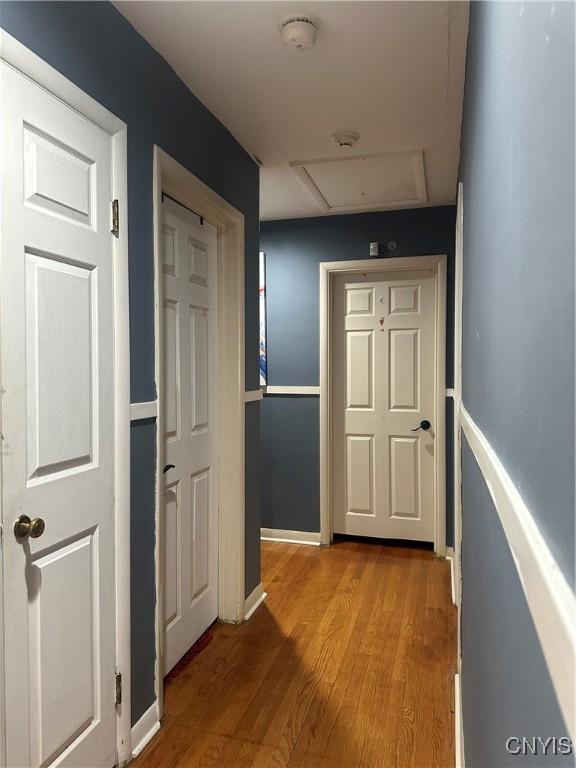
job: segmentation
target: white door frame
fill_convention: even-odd
[[[462,398],[462,325],[463,299],[463,220],[464,216],[463,183],[459,181],[457,189],[457,200],[455,257],[454,360],[453,421],[453,486],[454,508],[454,558],[452,563],[453,569],[453,596],[457,609],[457,669],[454,688],[455,694],[455,763],[460,768],[465,768],[463,717],[461,689],[462,657],[462,629],[461,622],[462,600],[462,574],[461,570],[462,554],[462,418],[461,414]]]
[[[462,320],[463,298],[463,218],[464,214],[463,205],[463,184],[459,181],[457,191],[457,207],[455,253],[455,279],[454,366],[453,424],[454,434],[454,468],[454,567],[455,599],[460,618],[461,598],[461,557],[462,523],[461,470],[461,415],[462,393]],[[460,671],[460,621],[458,621],[458,663]]]
[[[0,30],[0,56],[5,62],[107,132],[112,138],[113,162],[112,177],[113,197],[119,201],[120,219],[119,238],[113,238],[114,280],[114,382],[115,404],[115,522],[116,656],[115,663],[116,671],[122,675],[122,702],[117,707],[117,731],[116,736],[118,765],[125,763],[131,756],[130,579],[130,374],[129,327],[127,193],[127,125],[4,30]],[[0,733],[0,766],[6,763],[5,734]],[[12,521],[4,521],[8,529]],[[5,722],[3,711],[0,726]]]
[[[219,519],[218,618],[224,622],[238,623],[244,620],[245,590],[244,566],[245,560],[245,457],[244,296],[244,215],[226,201],[159,147],[154,146],[154,201],[156,372],[158,396],[156,489],[156,655],[155,686],[159,718],[163,713],[163,657],[162,554],[163,534],[162,517],[164,449],[163,404],[164,390],[162,356],[163,324],[162,312],[163,294],[161,239],[162,205],[162,191],[178,200],[218,228],[218,303],[219,333],[218,356],[219,470]]]
[[[433,422],[436,426],[436,455],[435,470],[434,549],[437,555],[445,556],[446,550],[445,411],[446,382],[445,373],[446,316],[446,254],[433,256],[390,258],[331,262],[320,262],[320,269],[320,513],[321,545],[329,545],[332,540],[332,467],[331,374],[332,364],[331,343],[332,307],[334,276],[339,275],[348,275],[434,269],[436,276],[436,316],[435,361],[436,399]]]

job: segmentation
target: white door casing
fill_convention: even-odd
[[[434,490],[435,318],[435,270],[410,273],[374,273],[335,277],[333,324],[333,445],[334,487],[333,498],[334,532],[375,537],[430,541],[434,540]],[[422,419],[433,422],[429,429],[417,429]]]
[[[167,469],[165,474],[163,544],[164,673],[165,675],[218,616],[218,427],[216,401],[218,340],[217,228],[174,201],[165,197],[162,207],[164,406],[163,419],[165,439],[164,454]]]
[[[116,763],[116,715],[114,690],[116,611],[114,490],[115,480],[114,245],[110,228],[113,152],[111,135],[2,62],[2,132],[4,161],[2,171],[2,360],[4,624],[7,765],[14,766],[104,766]],[[47,527],[41,538],[16,540],[11,526],[18,515],[43,518]]]

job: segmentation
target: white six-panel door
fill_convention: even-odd
[[[215,227],[172,200],[165,198],[162,207],[163,322],[165,462],[166,460],[163,531],[164,674],[168,672],[215,619],[218,613],[218,510],[216,380],[216,368],[218,343],[217,232]]]
[[[109,135],[17,72],[2,63],[2,242],[1,287],[3,578],[7,764],[11,766],[112,766],[115,762],[116,727],[114,681],[115,639],[114,539],[113,246],[110,225],[112,149]],[[16,538],[13,526],[17,517],[40,518],[46,526],[41,536]]]
[[[433,542],[434,538],[435,482],[435,337],[436,299],[434,270],[407,272],[337,276],[334,285],[333,338],[333,529],[335,533]],[[429,429],[418,428],[423,419],[432,422]]]

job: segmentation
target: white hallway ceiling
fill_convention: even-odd
[[[454,203],[458,168],[468,13],[468,2],[364,2],[360,0],[307,2],[212,0],[203,2],[135,1],[114,3],[139,32],[156,48],[191,90],[251,154],[261,159],[261,219],[313,216],[333,213]],[[284,47],[279,26],[286,15],[314,15],[320,22],[315,47],[302,54]],[[341,149],[331,139],[333,132],[344,129],[356,130],[361,138],[353,149]],[[323,164],[315,161],[362,157],[356,161]],[[313,160],[301,170],[291,165]]]

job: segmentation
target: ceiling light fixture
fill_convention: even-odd
[[[309,49],[314,45],[318,28],[318,22],[310,16],[289,16],[284,19],[281,24],[282,38],[286,46],[294,49],[299,52],[302,52]]]
[[[360,137],[358,133],[354,131],[348,130],[341,130],[343,131],[338,131],[332,135],[332,140],[342,148],[349,149],[353,147],[356,143]]]

